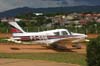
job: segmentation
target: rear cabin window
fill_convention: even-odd
[[[60,32],[62,33],[62,36],[67,36],[69,34],[65,31]]]
[[[60,33],[58,32],[54,32],[55,36],[60,36]]]

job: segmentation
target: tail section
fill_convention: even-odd
[[[11,32],[14,33],[26,33],[24,31],[16,22],[12,21],[11,22],[7,22],[10,24],[11,28]]]

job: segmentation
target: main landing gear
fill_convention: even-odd
[[[77,49],[81,49],[82,47],[80,43],[76,43],[71,46],[74,47]]]
[[[55,49],[61,50],[65,50],[66,48],[64,45],[55,43],[56,44],[51,44],[50,46]]]

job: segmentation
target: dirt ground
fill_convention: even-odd
[[[10,44],[1,43],[0,46],[0,52],[7,53],[26,53],[39,52],[57,52],[52,49],[50,49],[46,47],[39,45],[31,45],[33,44],[29,45],[24,45],[20,44],[19,46],[19,44],[15,44],[9,43]]]
[[[3,53],[26,53],[39,52],[45,52],[50,53],[63,52],[73,52],[82,53],[86,53],[86,49],[85,44],[84,46],[83,44],[81,49],[78,49],[74,48],[70,45],[66,46],[69,48],[65,50],[57,50],[52,48],[44,47],[46,46],[36,45],[31,45],[33,44],[29,45],[23,45],[13,44],[9,43],[11,44],[0,43],[0,52]]]
[[[6,33],[0,33],[0,38],[6,38],[11,37],[12,34],[8,33],[4,34]]]
[[[95,38],[99,36],[98,34],[87,34],[88,36],[88,38]]]

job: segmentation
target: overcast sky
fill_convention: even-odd
[[[100,5],[100,0],[0,0],[0,12],[3,11],[15,8],[22,7],[26,7],[39,8],[53,7],[69,6],[73,6],[86,5]]]

